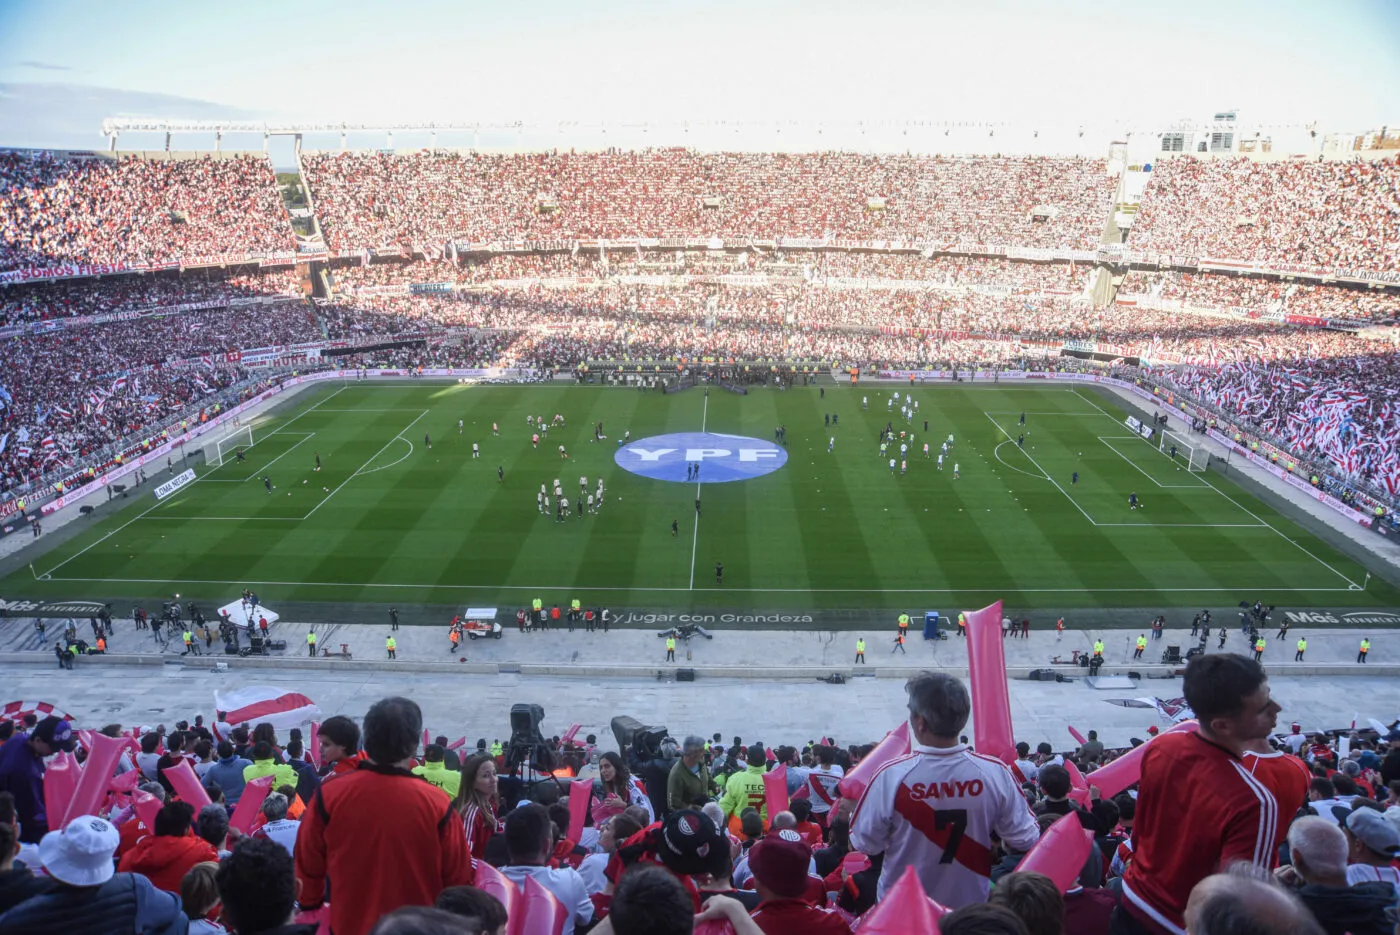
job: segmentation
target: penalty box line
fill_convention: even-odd
[[[1267,524],[1254,517],[1257,523],[1251,524],[1185,523],[1141,523],[1099,522],[1090,515],[1022,446],[1016,446],[1018,450],[1039,470],[1045,479],[1050,481],[1079,511],[1095,527],[1111,528],[1118,527],[1167,528],[1266,528]],[[1014,443],[1015,439],[989,413],[983,412],[1001,433],[1006,436],[1006,440]],[[997,448],[1006,443],[1004,440]],[[1012,467],[1003,460],[1007,467]]]
[[[1349,590],[1364,590],[1363,585],[1359,584],[1319,557],[1292,538],[1245,507],[1202,475],[1201,480],[1209,487],[1226,500],[1258,522],[1261,526],[1269,528],[1286,541],[1347,583]],[[1092,400],[1084,396],[1077,387],[1074,392],[1095,408],[1106,417],[1113,420],[1115,424],[1119,424],[1119,420]]]
[[[48,574],[77,558],[81,554],[122,529],[143,518],[158,520],[221,521],[248,522],[246,521],[297,522],[306,520],[338,492],[346,484],[357,476],[370,473],[377,469],[365,470],[366,466],[371,463],[387,448],[396,441],[403,440],[410,445],[410,454],[413,449],[412,442],[401,436],[432,410],[421,410],[418,416],[407,426],[392,438],[306,514],[300,517],[283,517],[251,516],[247,517],[225,516],[147,515],[163,504],[159,501],[154,505],[119,528],[53,568]],[[306,434],[306,439],[314,436],[315,432]],[[290,454],[290,450],[279,457]]]
[[[315,434],[314,432],[287,432],[280,429],[264,434],[243,450],[246,452],[251,451],[272,437],[280,435],[295,436],[301,436],[301,440],[294,444],[284,452],[262,467],[255,469],[253,473],[246,477],[238,478],[225,478],[211,476],[237,463],[236,458],[225,462],[211,469],[203,479],[208,482],[219,483],[242,483],[256,477],[259,470],[264,470]]]
[[[347,484],[356,477],[366,472],[365,468],[376,459],[391,445],[400,440],[409,441],[403,438],[404,433],[410,430],[425,416],[432,410],[424,409],[414,419],[387,442],[320,502],[300,519],[307,520],[331,499]]]
[[[1098,436],[1098,440],[1104,444],[1112,451],[1159,488],[1164,489],[1207,489],[1208,485],[1203,481],[1186,485],[1165,484],[1158,480],[1145,470],[1126,454],[1116,448],[1110,441],[1118,439],[1134,441],[1138,443],[1146,441],[1139,436]]]
[[[1059,483],[1021,446],[1017,446],[1019,451],[1039,470],[1045,479],[1050,481],[1083,516],[1094,526],[1101,525],[1090,516]],[[1014,443],[1015,439],[1006,429],[1002,427],[990,413],[984,411],[984,414],[999,432],[1007,437],[1005,439]]]

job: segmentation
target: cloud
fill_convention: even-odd
[[[72,71],[72,67],[33,60],[25,60],[18,63],[21,66],[39,70],[52,71]]]
[[[0,83],[0,146],[70,149],[93,149],[105,147],[101,129],[103,118],[117,116],[199,120],[257,120],[260,114],[214,102],[177,96],[96,86],[60,83]]]

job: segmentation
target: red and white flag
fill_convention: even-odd
[[[215,692],[216,710],[224,713],[223,721],[235,726],[244,723],[254,724],[266,722],[279,729],[286,729],[306,724],[321,717],[321,712],[317,705],[305,695],[270,686],[251,686],[237,689]]]
[[[33,714],[40,719],[53,715],[71,722],[74,720],[72,716],[58,709],[52,703],[39,701],[11,701],[0,706],[0,720],[5,720],[21,722],[26,715]]]

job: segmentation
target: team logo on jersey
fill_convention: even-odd
[[[676,433],[637,440],[619,448],[615,455],[615,463],[629,472],[654,479],[676,482],[723,483],[752,479],[778,470],[787,462],[787,451],[780,446],[755,438],[714,433]]]

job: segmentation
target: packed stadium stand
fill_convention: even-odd
[[[126,263],[171,264],[198,259],[272,253],[291,250],[294,242],[269,159],[250,156],[180,159],[142,158],[64,158],[43,153],[10,152],[0,153],[0,271],[67,264],[97,265]]]
[[[215,396],[330,360],[317,355],[329,347],[351,364],[506,366],[568,371],[595,361],[709,362],[805,360],[835,370],[1045,369],[1109,365],[1191,402],[1190,418],[1273,445],[1299,472],[1384,516],[1393,513],[1400,484],[1394,405],[1398,160],[1312,160],[1174,157],[1139,167],[1086,158],[733,153],[659,149],[526,153],[300,153],[313,236],[296,235],[268,159],[255,156],[152,157],[6,152],[0,155],[0,323],[4,360],[0,453],[8,507],[89,473],[158,422],[161,431],[206,411]],[[1123,217],[1123,171],[1145,180],[1131,218]]]
[[[1133,246],[1143,250],[1312,269],[1343,268],[1394,270],[1400,267],[1400,243],[1396,239],[1397,195],[1400,191],[1400,163],[1393,159],[1370,161],[1290,161],[1256,162],[1243,158],[1203,160],[1177,158],[1156,164],[1133,234]]]
[[[786,154],[701,153],[678,148],[639,152],[504,154],[325,154],[302,159],[332,249],[433,243],[460,236],[474,241],[637,237],[772,237],[920,238],[1089,248],[1099,240],[1115,186],[1103,160],[1034,157],[958,158],[859,155],[846,153]]]

